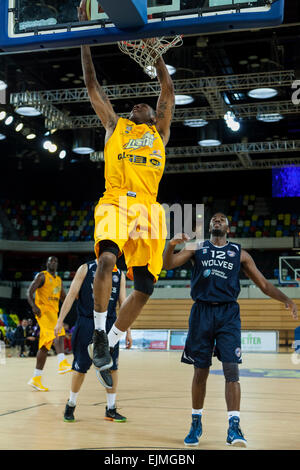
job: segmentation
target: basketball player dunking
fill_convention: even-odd
[[[246,274],[264,294],[285,304],[290,310],[294,319],[297,319],[297,307],[295,303],[266,279],[256,266],[251,256],[238,244],[227,241],[227,236],[229,229],[227,217],[221,213],[216,213],[210,221],[210,240],[206,240],[194,249],[184,248],[178,253],[174,254],[174,247],[178,244],[188,240],[188,236],[184,234],[177,235],[170,241],[164,254],[164,266],[167,270],[182,266],[190,259],[194,265],[191,282],[191,295],[194,302],[190,314],[188,335],[181,361],[194,366],[194,375],[192,385],[192,423],[190,431],[183,442],[187,445],[197,445],[202,432],[202,425],[201,420],[206,389],[206,383],[213,353],[222,363],[225,380],[225,393],[229,422],[227,438],[227,445],[246,447],[247,443],[240,428],[240,396],[239,371],[238,365],[241,361],[241,325],[239,307],[237,300],[240,291],[239,272],[241,267]]]
[[[157,280],[162,267],[162,254],[164,249],[166,234],[165,215],[160,205],[156,201],[159,183],[163,174],[165,163],[165,147],[170,137],[170,126],[174,109],[175,100],[173,83],[162,58],[158,59],[155,66],[161,90],[157,103],[156,112],[147,104],[143,103],[134,106],[128,119],[118,117],[104,91],[97,80],[89,46],[81,46],[81,54],[84,79],[92,106],[99,117],[106,131],[104,152],[105,158],[105,173],[106,189],[95,210],[95,253],[99,261],[94,280],[94,317],[95,329],[93,337],[93,361],[95,366],[102,370],[110,369],[111,363],[110,348],[114,347],[139,314],[153,292],[154,284]],[[123,304],[116,321],[107,336],[105,330],[108,301],[110,297],[112,278],[111,274],[118,257],[123,251],[128,270],[127,275],[134,283],[134,289]],[[79,22],[87,20],[85,0],[78,9]],[[105,223],[109,226],[110,230],[105,230]],[[139,213],[138,224],[136,220],[137,211]],[[110,227],[117,227],[118,233]]]

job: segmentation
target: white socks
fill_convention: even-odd
[[[40,376],[43,374],[43,370],[35,369],[34,368],[34,372],[33,376],[35,377]]]
[[[123,336],[125,333],[126,332],[122,331],[115,327],[115,324],[114,324],[108,334],[109,347],[111,347],[113,348]]]
[[[96,312],[94,309],[94,325],[96,330],[104,330],[105,332],[106,326],[107,311],[103,312]]]
[[[115,405],[116,399],[116,393],[106,393],[107,403],[107,408],[109,409],[113,409],[117,406]]]
[[[196,414],[202,415],[203,411],[203,409],[192,409],[192,414],[195,415],[193,414],[198,415]]]
[[[238,417],[239,419],[240,417],[240,411],[228,411],[228,419],[229,419],[234,416]]]
[[[76,393],[71,391],[70,392],[68,404],[71,406],[76,406],[77,398],[79,392]]]
[[[57,353],[57,358],[59,365],[65,358],[65,357],[64,353],[60,353],[58,355]]]

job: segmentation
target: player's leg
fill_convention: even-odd
[[[45,345],[40,347],[37,353],[36,358],[36,365],[32,378],[29,380],[28,385],[31,385],[35,390],[42,391],[48,391],[48,388],[44,387],[41,382],[41,378],[43,374],[44,367],[47,359],[48,351],[49,350]]]
[[[239,365],[241,362],[241,325],[239,311],[239,305],[234,302],[218,307],[216,315],[217,332],[216,341],[216,354],[218,358],[222,363],[225,381],[225,399],[227,407],[229,425],[227,435],[227,444],[240,447],[247,447],[247,442],[240,428],[240,412],[241,390],[239,380]]]
[[[93,322],[93,318],[88,318],[78,317],[76,322],[71,341],[73,354],[72,373],[71,386],[69,394],[69,398],[66,404],[64,414],[64,421],[69,422],[74,422],[75,420],[74,414],[77,403],[77,398],[87,372],[92,364],[92,360],[88,353],[88,345],[92,338],[93,331],[94,327]]]
[[[119,413],[118,414],[116,403],[117,392],[118,380],[118,363],[119,349],[119,345],[117,345],[112,353],[113,361],[113,365],[110,370],[112,379],[112,388],[106,388],[106,395],[107,403],[105,413],[105,419],[110,421],[119,422],[126,422],[127,418]]]
[[[184,440],[185,445],[192,446],[198,445],[202,432],[202,416],[206,391],[206,385],[210,367],[213,348],[213,342],[212,329],[213,325],[212,316],[209,308],[202,303],[197,302],[192,306],[189,322],[189,329],[187,338],[181,361],[185,363],[194,365],[194,374],[192,384],[192,421],[189,433]]]
[[[134,287],[133,291],[126,299],[123,303],[119,311],[118,317],[111,329],[108,335],[109,345],[112,349],[116,345],[138,316],[152,294],[154,289],[154,280],[153,276],[149,271],[147,266],[141,266],[137,267],[133,267]]]
[[[77,402],[77,398],[81,387],[85,378],[86,374],[81,372],[75,371],[73,369],[72,374],[71,387],[68,401],[65,408],[64,417],[64,421],[69,422],[74,422],[75,420],[74,414]]]
[[[63,374],[71,371],[71,364],[69,364],[65,356],[64,351],[64,336],[57,336],[59,337],[55,338],[53,343],[57,355],[58,365],[58,372],[59,374]]]
[[[111,368],[112,362],[109,352],[107,336],[105,331],[107,315],[107,310],[111,293],[112,285],[112,272],[117,260],[119,252],[119,248],[117,244],[108,240],[104,240],[98,243],[98,263],[94,279],[93,289],[94,301],[94,320],[95,330],[93,336],[93,364],[102,371]]]

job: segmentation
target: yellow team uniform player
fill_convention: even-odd
[[[44,346],[45,346],[49,351],[55,338],[54,331],[57,322],[62,285],[62,279],[58,276],[53,277],[48,271],[42,271],[45,277],[45,281],[42,287],[37,289],[35,295],[35,303],[39,308],[41,312],[41,316],[36,318],[40,328],[39,349]],[[65,331],[63,327],[58,336],[65,336]]]
[[[106,188],[95,209],[95,252],[98,259],[99,255],[99,241],[104,240],[111,240],[118,245],[120,252],[124,254],[128,270],[127,276],[133,280],[132,267],[147,265],[156,282],[162,269],[162,257],[167,233],[166,229],[165,214],[161,205],[156,201],[159,184],[163,174],[165,165],[165,149],[161,138],[155,126],[149,126],[145,124],[137,124],[127,119],[119,118],[116,128],[106,144],[104,151]]]

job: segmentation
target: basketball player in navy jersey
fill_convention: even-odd
[[[76,298],[77,300],[77,319],[74,331],[72,335],[72,348],[74,356],[72,367],[73,372],[70,395],[65,408],[64,420],[71,423],[75,420],[74,415],[78,394],[84,380],[86,372],[91,368],[92,360],[88,351],[89,344],[91,343],[94,329],[93,312],[94,303],[93,294],[93,283],[95,274],[97,267],[97,261],[95,260],[80,266],[76,273],[66,297],[61,308],[60,313],[55,330],[57,336],[62,328],[64,319],[69,312]],[[118,368],[119,342],[115,347],[112,353],[113,366],[108,370],[101,371],[95,368],[97,377],[100,382],[106,389],[107,405],[105,415],[105,419],[110,421],[123,422],[127,419],[116,411],[116,394],[118,378]],[[126,298],[125,275],[120,270],[115,268],[112,274],[112,289],[108,307],[108,311],[106,323],[106,330],[109,331],[116,318],[116,306],[118,301],[120,307]],[[127,348],[132,347],[132,342],[130,328],[126,333],[125,343]]]
[[[229,422],[227,438],[227,444],[246,448],[247,444],[240,427],[240,398],[239,369],[238,365],[241,361],[241,325],[239,307],[237,300],[240,291],[239,272],[241,267],[246,275],[259,287],[264,294],[285,304],[291,311],[293,318],[297,319],[297,305],[266,279],[256,266],[251,256],[238,244],[227,241],[229,226],[227,216],[221,213],[215,213],[210,222],[210,239],[192,248],[187,246],[177,253],[173,253],[176,245],[190,240],[186,234],[177,235],[169,242],[164,255],[164,269],[171,269],[181,266],[191,259],[193,266],[191,285],[191,296],[194,301],[189,318],[189,329],[181,361],[185,363],[194,365],[194,375],[192,383],[192,422],[190,431],[183,442],[187,445],[197,445],[202,432],[202,425],[201,420],[206,390],[206,386],[212,355],[216,355],[222,363],[225,380],[225,393]]]

